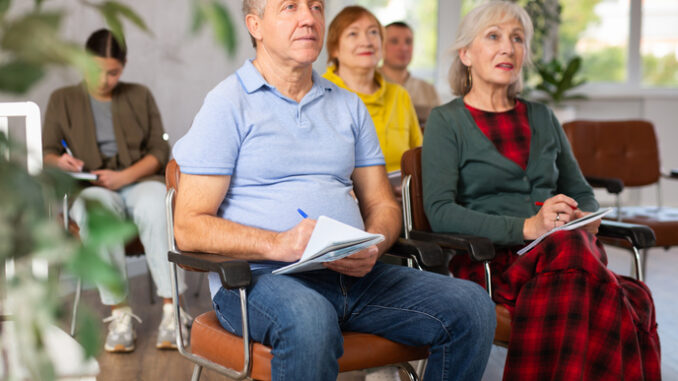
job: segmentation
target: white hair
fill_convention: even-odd
[[[520,5],[507,1],[489,1],[471,10],[462,20],[457,33],[457,37],[452,47],[454,57],[449,72],[449,80],[453,93],[462,96],[470,92],[470,84],[468,78],[468,69],[461,61],[459,54],[460,49],[468,48],[476,37],[483,31],[491,25],[498,24],[508,21],[516,20],[521,24],[524,30],[525,55],[524,60],[527,65],[531,65],[530,54],[530,44],[533,34],[533,24],[528,14]],[[518,80],[509,86],[508,93],[509,97],[513,98],[522,90],[523,84],[522,76],[519,76]]]

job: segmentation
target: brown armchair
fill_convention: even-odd
[[[244,336],[239,337],[223,329],[217,319],[214,311],[205,312],[194,320],[190,334],[190,349],[183,345],[183,337],[188,333],[177,330],[177,344],[179,352],[195,364],[192,380],[198,380],[204,366],[234,379],[249,378],[259,380],[271,380],[270,362],[272,358],[270,348],[260,343],[250,341],[248,336],[246,290],[251,281],[250,265],[245,261],[232,259],[224,256],[204,253],[184,252],[177,249],[174,239],[173,218],[174,198],[179,179],[180,171],[179,167],[173,159],[166,168],[167,195],[166,199],[169,245],[170,250],[168,254],[171,267],[174,306],[178,312],[179,307],[177,294],[176,267],[180,266],[188,271],[217,272],[220,276],[223,287],[240,290],[241,308]],[[428,348],[403,345],[375,335],[352,332],[344,332],[344,354],[339,360],[339,372],[395,365],[407,372],[411,380],[419,380],[418,376],[408,362],[428,358]],[[418,243],[401,238],[388,252],[412,263],[437,266],[443,263],[442,252],[438,246],[428,243]]]
[[[491,273],[489,263],[495,256],[495,248],[489,238],[459,234],[433,233],[424,211],[421,160],[421,147],[416,147],[405,152],[401,160],[404,228],[405,238],[436,243],[448,253],[469,255],[474,261],[483,262],[485,270],[485,288],[492,297]],[[654,245],[654,236],[651,230],[645,226],[606,221],[600,225],[598,237],[602,236],[630,242],[633,247],[642,248]],[[494,343],[503,346],[508,346],[511,330],[511,319],[509,311],[504,306],[496,305],[497,324]]]
[[[660,178],[678,179],[678,171],[673,171],[669,174],[661,174],[657,140],[652,122],[639,120],[597,121],[577,120],[563,124],[563,128],[569,140],[582,172],[593,187],[602,187],[616,196],[616,210],[606,218],[608,219],[649,226],[654,232],[656,239],[655,246],[667,248],[678,245],[678,208],[665,207],[661,206],[661,197]],[[625,187],[639,187],[649,185],[657,185],[657,206],[622,206],[620,194]],[[646,247],[641,258],[641,279],[644,279],[644,270],[648,252]],[[604,240],[607,244],[628,248],[628,242],[615,240]]]

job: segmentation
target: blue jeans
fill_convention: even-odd
[[[338,372],[338,358],[343,354],[342,330],[371,333],[408,345],[429,345],[431,349],[424,380],[480,380],[488,359],[496,325],[495,306],[485,291],[475,283],[400,266],[377,263],[369,274],[361,278],[350,277],[328,270],[322,270],[290,275],[272,275],[269,270],[257,270],[253,272],[253,282],[248,291],[248,306],[250,335],[252,339],[270,346],[273,356],[272,365],[272,380],[336,380]],[[221,325],[230,332],[242,335],[238,291],[221,288],[214,297],[213,304]]]

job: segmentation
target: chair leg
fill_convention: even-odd
[[[78,307],[81,295],[82,282],[82,278],[78,278],[76,288],[74,302],[73,300],[72,318],[70,330],[70,334],[73,338],[74,337],[76,325]]]
[[[201,291],[201,287],[203,283],[205,274],[204,272],[201,272],[199,275],[198,281],[196,287],[196,289],[194,293],[194,297],[197,298],[199,297]]]
[[[201,375],[202,368],[203,367],[197,364],[194,367],[193,373],[192,376],[191,381],[198,381]]]
[[[154,290],[154,284],[153,279],[151,274],[150,269],[148,269],[147,274],[148,281],[149,285],[149,294],[150,304],[154,304],[155,303]]]
[[[420,378],[424,376],[424,374],[428,359],[422,359],[424,360],[420,360],[417,362],[416,373]]]
[[[646,275],[647,261],[649,253],[649,249],[645,248],[642,253],[641,257],[641,261],[642,265],[641,268],[642,278],[640,279],[646,280]]]
[[[407,362],[403,362],[396,365],[398,369],[403,370],[406,374],[408,378],[409,381],[416,381],[420,380],[416,372],[412,366]]]

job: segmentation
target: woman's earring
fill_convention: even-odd
[[[471,92],[470,91],[472,87],[472,79],[471,70],[470,66],[467,66],[467,92]]]

